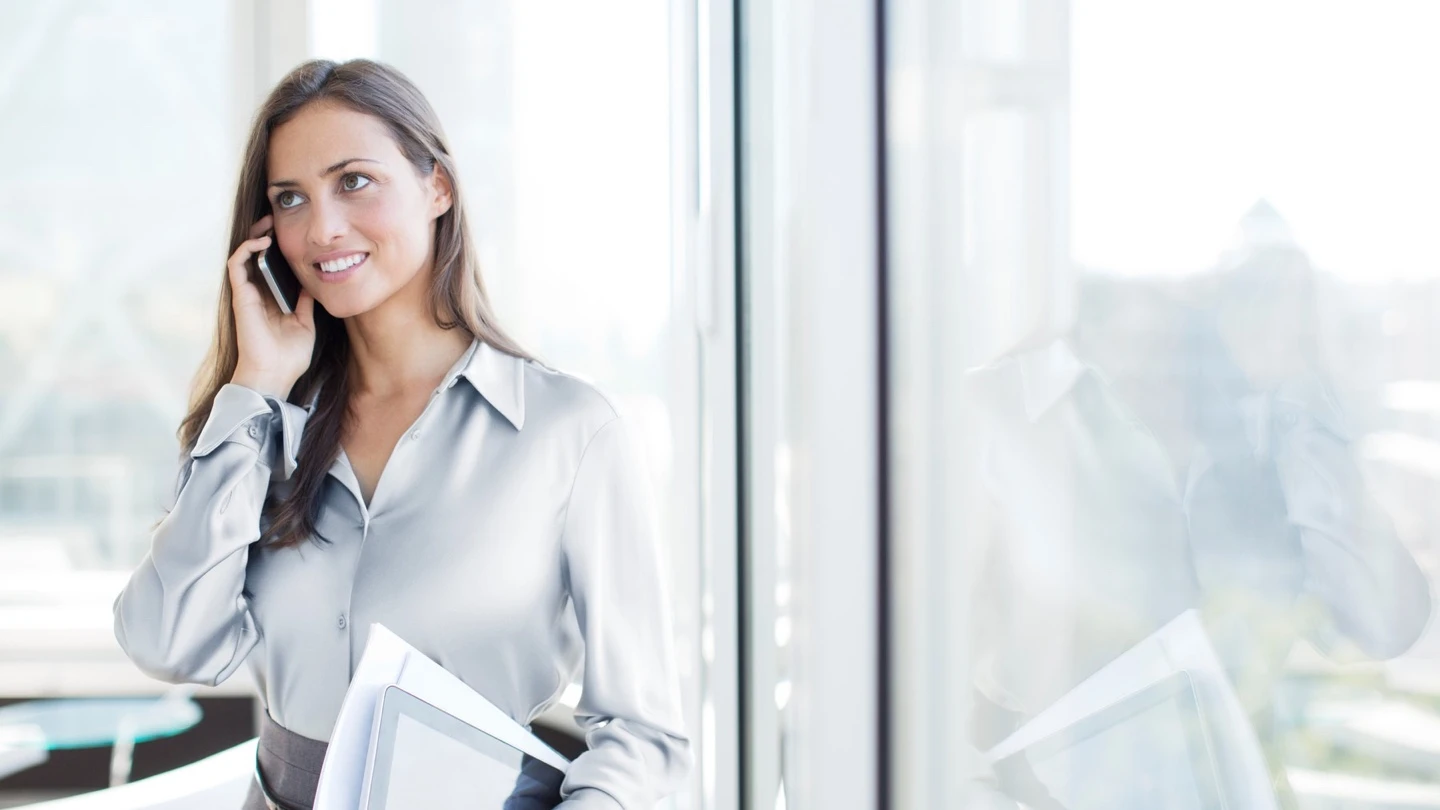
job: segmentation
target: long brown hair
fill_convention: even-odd
[[[227,256],[248,238],[252,225],[271,211],[266,193],[268,148],[272,132],[306,106],[321,101],[338,104],[383,120],[407,159],[423,174],[442,169],[452,188],[452,205],[435,223],[429,303],[437,325],[447,329],[458,328],[508,354],[528,359],[529,355],[501,329],[490,305],[467,224],[457,169],[436,114],[416,86],[392,66],[360,58],[342,63],[316,59],[302,64],[281,80],[257,112],[246,144],[235,200]],[[330,315],[317,301],[314,308],[316,336],[310,367],[294,384],[288,401],[303,406],[319,393],[304,429],[292,487],[283,499],[272,493],[267,497],[261,520],[262,542],[278,547],[295,546],[314,535],[320,496],[328,470],[338,456],[349,401],[349,339],[343,321]],[[218,391],[229,382],[237,366],[238,350],[230,284],[222,280],[213,343],[194,379],[187,415],[178,431],[181,446],[188,454],[209,417]]]

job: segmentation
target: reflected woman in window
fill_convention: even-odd
[[[499,327],[486,295],[465,214],[455,162],[433,110],[412,83],[385,64],[359,60],[305,63],[280,82],[257,114],[243,159],[215,337],[179,433],[184,452],[173,507],[154,530],[151,549],[115,603],[116,638],[138,667],[163,681],[219,684],[248,662],[265,708],[256,779],[245,808],[311,807],[328,738],[372,623],[382,623],[525,725],[550,706],[583,670],[583,695],[575,712],[589,748],[571,764],[557,800],[565,810],[649,808],[678,785],[689,765],[653,506],[629,423],[595,387],[535,362]],[[285,314],[255,271],[253,256],[276,245],[303,287],[293,314]]]

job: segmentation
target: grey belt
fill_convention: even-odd
[[[303,737],[284,728],[269,718],[267,714],[262,723],[258,742],[254,781],[243,810],[311,810],[327,745],[323,742]]]
[[[297,805],[283,804],[267,787],[257,760],[254,775],[254,792],[258,794],[258,799],[266,810],[303,810]],[[250,810],[249,806],[244,810]]]

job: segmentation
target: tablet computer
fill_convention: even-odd
[[[361,810],[451,810],[549,810],[560,803],[560,788],[564,773],[434,706],[393,684],[382,691],[362,789]]]
[[[1191,677],[1185,672],[1177,672],[1089,716],[1071,726],[995,763],[995,773],[1004,792],[1034,807],[1063,807],[1069,810],[1228,810],[1226,795]]]

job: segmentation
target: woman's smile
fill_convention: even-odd
[[[357,272],[359,267],[367,261],[369,253],[361,251],[353,251],[337,254],[326,254],[311,265],[317,271],[321,282],[334,283],[345,281]]]

